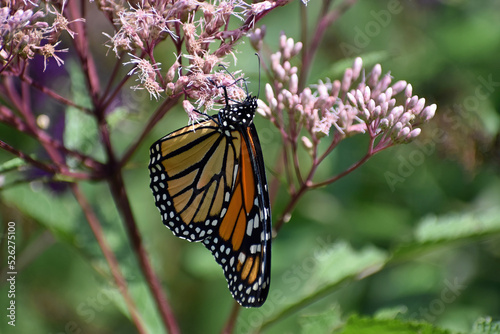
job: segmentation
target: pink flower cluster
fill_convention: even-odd
[[[68,27],[71,23],[85,21],[80,18],[70,21],[62,15],[64,8],[65,0],[59,13],[55,8],[48,4],[38,6],[34,2],[20,1],[11,1],[8,5],[0,8],[0,59],[2,62],[1,71],[8,69],[16,73],[22,70],[22,66],[14,60],[20,60],[33,59],[35,54],[41,54],[45,60],[45,69],[48,59],[53,58],[60,67],[65,62],[55,53],[66,52],[69,49],[56,49],[56,46],[60,43],[59,38],[62,32],[66,31],[73,39],[76,33]],[[51,24],[47,23],[53,20]],[[52,19],[51,16],[56,16]]]
[[[336,129],[336,136],[343,138],[360,133],[368,133],[372,139],[379,137],[384,144],[406,143],[416,138],[420,133],[420,125],[433,117],[436,110],[436,104],[426,105],[425,99],[412,94],[412,86],[405,81],[393,81],[390,73],[383,74],[379,63],[366,75],[361,58],[356,58],[352,67],[345,70],[342,80],[327,81],[299,89],[298,68],[291,65],[291,60],[302,48],[302,43],[296,43],[282,34],[279,51],[271,55],[270,71],[273,77],[272,83],[265,87],[267,104],[260,104],[260,112],[285,132],[289,132],[285,120],[298,125],[294,132],[298,133],[302,127],[308,132],[308,137],[301,139],[308,146],[329,134],[332,127]],[[263,33],[258,28],[252,37],[253,44],[258,45]]]
[[[152,97],[157,99],[164,91],[167,96],[181,94],[195,100],[198,108],[204,107],[209,110],[213,104],[213,97],[219,98],[222,92],[212,84],[220,85],[235,81],[227,74],[211,74],[217,64],[221,64],[224,57],[229,54],[233,54],[233,49],[237,42],[252,28],[256,21],[280,3],[267,1],[257,4],[248,4],[242,0],[214,0],[202,2],[193,0],[182,0],[174,2],[141,2],[132,6],[125,1],[101,0],[98,5],[112,17],[116,28],[116,34],[109,36],[108,46],[118,57],[127,51],[133,59],[125,64],[132,64],[136,67],[128,74],[136,74],[138,83],[133,89],[146,89]],[[162,76],[160,72],[160,64],[154,59],[154,49],[158,44],[169,38],[177,51],[176,60],[167,71],[167,76]],[[235,86],[227,90],[230,98],[237,99],[241,96],[241,90]],[[243,22],[239,28],[232,30],[228,29],[231,16]],[[217,48],[211,50],[211,45],[217,43]]]

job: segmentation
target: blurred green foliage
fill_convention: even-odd
[[[273,243],[272,281],[269,299],[261,309],[241,310],[236,328],[238,333],[260,330],[274,333],[499,333],[497,321],[500,317],[500,135],[500,103],[499,84],[486,88],[484,81],[500,82],[498,59],[500,52],[500,3],[495,1],[421,1],[400,1],[401,11],[382,17],[391,1],[360,1],[328,30],[309,77],[309,84],[328,77],[337,79],[354,56],[362,56],[366,67],[379,63],[396,78],[409,81],[418,95],[438,104],[438,113],[415,143],[387,150],[374,157],[358,170],[330,186],[307,194]],[[127,318],[121,297],[111,282],[106,263],[79,206],[69,192],[56,194],[38,182],[5,190],[0,195],[0,220],[2,225],[15,221],[18,270],[16,300],[18,313],[16,333],[134,333],[135,329]],[[168,114],[151,132],[125,170],[126,187],[148,251],[184,333],[215,333],[223,327],[233,303],[221,270],[203,246],[177,239],[162,224],[150,192],[147,166],[149,144],[165,134],[186,124],[188,116],[179,108]],[[162,326],[106,185],[89,182],[82,185],[104,226],[105,236],[116,255],[140,312],[151,333],[162,333]],[[128,111],[118,110],[113,119],[113,143],[121,153],[157,104],[141,92],[126,92]],[[267,26],[267,42],[274,51],[281,31],[298,40],[300,36],[299,13],[300,0],[271,14],[261,22]],[[365,152],[366,142],[361,138],[353,138],[342,143],[318,173],[319,177],[342,171]],[[266,120],[256,119],[257,125],[265,151],[268,179],[272,178],[279,136]],[[250,89],[256,91],[257,68],[250,44],[242,44],[238,50],[238,65],[251,79]],[[21,141],[12,130],[0,124],[1,136],[30,152],[36,145],[29,139]],[[1,332],[7,327],[4,312],[8,285],[0,282]],[[310,1],[307,10],[311,30],[315,27],[320,1]],[[280,213],[287,200],[283,187],[273,205],[273,213]],[[113,57],[99,43],[103,74]],[[0,152],[3,169],[20,163],[4,152]],[[79,144],[78,132],[66,133]],[[5,243],[1,243],[2,265],[4,269]],[[477,95],[478,87],[489,94],[483,98]],[[346,55],[346,44],[358,52]],[[435,136],[435,129],[443,129],[444,136]],[[398,182],[391,184],[391,175],[399,176]],[[172,50],[165,50],[165,58],[170,57]]]

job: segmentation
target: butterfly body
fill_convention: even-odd
[[[241,305],[248,307],[257,307],[262,305],[267,297],[270,280],[271,240],[271,216],[265,171],[261,148],[253,120],[257,104],[256,97],[249,96],[242,102],[229,103],[226,94],[226,105],[215,115],[194,125],[184,127],[160,139],[151,146],[149,167],[153,194],[163,222],[176,236],[195,242],[202,242],[212,253],[215,259],[222,267],[232,295]]]

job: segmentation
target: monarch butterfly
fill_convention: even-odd
[[[226,86],[217,86],[224,90],[225,106],[215,115],[209,116],[201,122],[184,127],[165,136],[157,141],[151,147],[149,168],[151,181],[150,185],[163,222],[176,236],[192,242],[202,242],[212,253],[217,263],[222,266],[232,297],[244,307],[260,307],[265,301],[269,292],[271,256],[271,213],[264,165],[260,143],[253,120],[257,105],[257,97],[247,94],[245,101],[230,104]]]

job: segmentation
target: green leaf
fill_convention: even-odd
[[[345,334],[379,334],[381,333],[388,334],[392,333],[397,334],[449,334],[450,332],[446,330],[438,328],[430,324],[422,322],[404,322],[400,320],[392,319],[393,320],[385,319],[377,319],[365,317],[361,317],[357,315],[353,315],[348,320],[343,330],[338,333]]]
[[[114,129],[123,121],[130,117],[130,114],[128,108],[124,107],[117,107],[111,112],[107,118],[107,122],[110,129]]]
[[[381,250],[370,246],[359,250],[355,250],[346,242],[341,241],[332,245],[323,247],[320,251],[316,250],[305,259],[304,258],[302,267],[307,267],[310,262],[314,261],[315,265],[312,269],[308,278],[304,277],[304,273],[296,277],[283,277],[283,282],[292,282],[293,278],[299,280],[303,278],[299,291],[286,291],[294,288],[284,285],[273,290],[270,297],[279,293],[284,296],[283,301],[279,303],[274,311],[266,314],[267,320],[263,321],[262,328],[269,326],[284,317],[306,306],[338,288],[343,283],[350,280],[359,280],[380,270],[384,265],[388,258],[387,254]]]
[[[18,207],[20,211],[34,218],[59,238],[71,244],[76,242],[76,231],[78,223],[78,216],[81,215],[81,210],[71,196],[65,195],[58,196],[56,201],[54,194],[42,188],[30,187],[17,187],[6,190],[2,193],[4,198]]]
[[[11,188],[2,192],[3,198],[8,202],[18,207],[20,211],[31,217],[54,234],[59,241],[69,244],[80,255],[85,258],[100,276],[96,276],[100,281],[92,292],[90,297],[95,297],[104,304],[113,303],[119,311],[129,318],[130,316],[124,300],[118,288],[114,284],[108,265],[79,205],[70,193],[63,195],[55,195],[42,187],[33,189],[27,186]],[[90,201],[101,223],[105,239],[119,261],[121,271],[126,279],[129,292],[146,327],[148,333],[164,333],[163,326],[155,303],[143,277],[127,238],[123,226],[118,224],[119,216],[105,185],[91,185],[82,183],[81,187]]]
[[[85,113],[78,109],[73,107],[67,107],[65,116],[64,143],[67,148],[75,150],[88,155],[96,152],[96,148],[100,147],[97,123],[94,116]],[[68,62],[67,66],[71,82],[71,92],[73,96],[73,100],[76,104],[90,108],[91,103],[83,75],[78,65],[73,62]],[[73,167],[77,164],[73,158],[69,158],[68,164]]]
[[[441,216],[431,216],[424,219],[417,227],[414,233],[415,237],[415,241],[405,244],[400,245],[394,252],[394,257],[400,259],[418,253],[422,254],[426,250],[443,246],[447,244],[461,241],[478,239],[477,238],[500,233],[500,209],[496,207],[490,207],[472,211],[452,214]]]
[[[337,304],[327,309],[323,312],[314,314],[307,315],[303,315],[299,320],[302,329],[302,333],[306,334],[313,333],[330,333],[334,330],[342,326],[343,322],[341,318],[342,313],[340,308]]]
[[[379,310],[374,314],[374,318],[379,320],[386,319],[394,319],[399,315],[407,313],[408,309],[406,306],[402,305],[398,305],[390,308],[384,308]]]
[[[327,249],[325,253],[318,257],[317,265],[310,278],[305,285],[306,287],[306,295],[310,294],[307,292],[315,292],[321,289],[329,288],[347,278],[352,277],[362,278],[378,271],[384,264],[387,257],[386,253],[372,246],[368,246],[359,251],[354,250],[347,242],[338,242]]]
[[[489,318],[481,318],[477,320],[474,324],[472,334],[500,334],[500,321],[492,322],[492,319],[488,317]]]
[[[500,209],[496,208],[490,208],[489,210],[474,212],[468,212],[448,215],[440,217],[428,217],[421,222],[415,232],[415,238],[419,243],[440,241],[445,240],[453,240],[472,237],[473,236],[480,236],[492,233],[496,233],[500,232]]]
[[[19,158],[15,158],[5,162],[0,165],[0,173],[4,173],[9,171],[12,170],[17,169],[20,167],[27,165],[25,161],[23,159]]]

